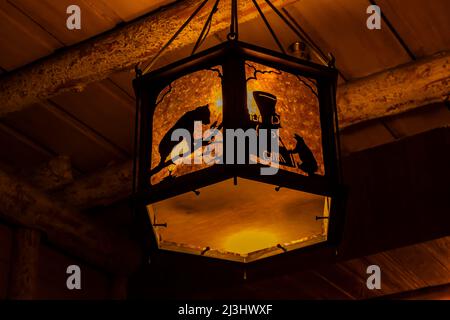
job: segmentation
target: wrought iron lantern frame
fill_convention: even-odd
[[[227,179],[239,177],[286,188],[298,190],[331,198],[331,203],[327,241],[313,246],[286,252],[279,256],[274,256],[269,259],[273,265],[286,266],[287,258],[292,257],[310,256],[311,249],[318,247],[327,249],[318,251],[333,255],[342,233],[343,223],[344,190],[342,186],[340,163],[339,136],[335,96],[338,72],[334,67],[334,60],[325,66],[239,41],[237,34],[237,15],[233,13],[231,30],[227,42],[186,58],[155,71],[145,74],[137,70],[137,76],[133,83],[137,98],[136,129],[136,149],[133,186],[138,207],[143,210],[147,205],[207,186]],[[237,165],[218,164],[201,170],[178,177],[169,183],[162,182],[155,185],[150,184],[151,173],[153,117],[158,96],[163,89],[177,79],[197,71],[218,66],[222,66],[223,128],[245,128],[245,108],[247,101],[247,89],[245,66],[246,61],[254,62],[292,74],[306,77],[316,80],[318,91],[322,145],[325,175],[306,176],[280,169],[276,175],[263,176],[259,174],[260,165],[251,164]],[[174,253],[162,253],[158,248],[156,239],[151,239],[150,246],[153,255],[182,255]],[[253,261],[252,265],[267,268],[267,261]],[[229,261],[216,262],[229,265]],[[198,256],[188,259],[205,259]],[[237,11],[235,0],[233,7]],[[154,229],[150,224],[148,230]],[[197,43],[193,52],[198,48]]]

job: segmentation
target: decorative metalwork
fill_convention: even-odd
[[[156,60],[206,4],[206,0],[200,5],[152,61],[144,73],[138,72],[134,84],[137,98],[138,140],[139,149],[136,155],[136,198],[147,212],[154,237],[152,242],[155,255],[161,249],[246,263],[282,254],[295,256],[301,252],[300,248],[315,245],[335,245],[339,238],[342,215],[337,117],[335,105],[335,91],[338,71],[334,68],[334,58],[326,59],[269,0],[264,0],[317,56],[324,62],[325,66],[288,56],[257,2],[253,2],[282,53],[274,52],[239,41],[237,1],[233,0],[230,28],[227,42],[155,71],[147,72]],[[192,51],[197,52],[209,33],[214,15],[218,8],[220,0],[215,0],[207,19]],[[165,224],[156,223],[156,209],[159,217]],[[262,174],[264,169],[273,169],[271,174]],[[189,138],[179,136],[178,132],[185,132]],[[243,150],[245,157],[238,156]],[[206,156],[214,161],[205,161]]]

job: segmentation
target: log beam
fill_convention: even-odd
[[[84,209],[99,206],[106,206],[122,199],[126,198],[130,195],[132,187],[132,160],[119,165],[109,167],[99,172],[76,180],[71,184],[55,193],[55,197],[68,204],[73,207]]]
[[[346,127],[363,121],[396,114],[433,103],[445,101],[450,93],[450,50],[424,59],[403,65],[339,86],[337,92],[337,105],[339,113],[339,122],[341,127]]]
[[[69,156],[58,156],[51,159],[47,162],[39,166],[29,177],[29,182],[33,185],[42,190],[49,191],[60,188],[72,182],[73,182],[73,174],[71,162]]]
[[[33,187],[0,170],[0,217],[13,223],[42,231],[49,240],[73,255],[115,274],[129,274],[140,264],[141,253],[137,244],[119,231],[100,223],[96,223],[92,217],[85,217],[80,213],[47,196]]]
[[[79,90],[92,82],[103,80],[115,72],[132,69],[137,64],[154,57],[164,45],[203,0],[187,0],[178,2],[144,18],[113,30],[100,36],[55,54],[47,58],[10,73],[0,80],[0,116],[4,116],[9,113],[20,110],[32,104],[52,97],[69,90]],[[187,45],[195,43],[200,33],[212,7],[212,2],[206,5],[173,44],[169,47],[167,52],[173,51]],[[230,28],[231,1],[221,1],[210,30],[210,35]],[[242,23],[255,18],[258,14],[250,0],[239,1],[239,22]],[[297,0],[275,0],[271,2],[278,7],[286,6]],[[267,11],[269,7],[261,2],[262,11]]]

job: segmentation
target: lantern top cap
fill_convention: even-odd
[[[163,78],[172,81],[183,75],[197,71],[201,69],[215,68],[224,64],[226,60],[234,60],[239,59],[243,60],[246,64],[256,62],[278,70],[282,70],[287,72],[296,74],[300,73],[304,76],[317,79],[327,79],[333,82],[337,82],[338,70],[332,67],[305,60],[251,44],[237,40],[223,42],[222,43],[203,51],[176,61],[146,74],[137,74],[137,77],[133,81],[135,89],[156,79],[160,80]],[[220,76],[222,76],[222,71],[218,70]]]

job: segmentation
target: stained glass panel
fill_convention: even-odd
[[[305,175],[312,174],[324,175],[324,171],[319,104],[317,84],[315,80],[274,69],[251,61],[246,61],[247,98],[247,106],[251,121],[263,126],[273,128],[279,128],[280,144],[279,160],[281,169],[291,171]]]
[[[156,184],[164,180],[206,168],[212,164],[201,163],[197,164],[193,162],[195,147],[191,146],[191,152],[184,153],[189,149],[186,141],[178,143],[171,141],[171,134],[177,129],[187,129],[194,139],[201,138],[194,136],[194,121],[202,121],[202,131],[205,132],[209,129],[216,129],[221,130],[222,120],[222,91],[221,86],[222,68],[218,66],[210,69],[201,70],[182,77],[174,81],[163,90],[157,98],[153,121],[153,134],[151,168],[152,175],[150,184]],[[171,152],[176,149],[181,150],[184,155],[189,158],[192,164],[180,163],[175,165],[171,160]],[[199,146],[199,151],[203,151],[207,146]]]

